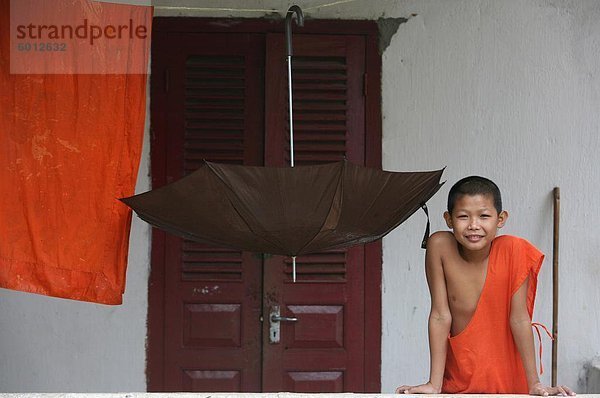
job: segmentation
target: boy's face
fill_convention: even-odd
[[[505,211],[498,213],[494,206],[492,195],[479,195],[462,195],[456,201],[451,213],[445,212],[444,217],[449,228],[451,228],[456,239],[463,248],[472,251],[478,251],[484,249],[488,249],[496,235],[497,229],[503,227],[509,214]]]

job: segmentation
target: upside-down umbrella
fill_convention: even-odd
[[[359,166],[346,161],[321,165],[293,167],[293,126],[291,88],[290,82],[289,93],[291,167],[265,167],[230,165],[206,162],[203,167],[175,182],[145,193],[122,199],[129,206],[145,221],[166,231],[191,240],[248,251],[291,256],[293,260],[293,278],[295,281],[295,256],[372,242],[382,237],[399,225],[421,207],[438,191],[443,170],[424,172],[391,172]],[[288,79],[291,83],[291,40],[290,31],[292,13],[297,13],[298,24],[302,25],[303,16],[298,6],[292,6],[286,19],[286,35],[288,51]]]
[[[417,210],[439,189],[442,170],[427,172],[390,172],[358,166],[346,161],[321,165],[289,167],[260,167],[219,164],[209,162],[184,178],[160,188],[121,200],[137,212],[140,218],[164,230],[188,239],[255,252],[294,256],[371,242],[382,237],[404,221]]]

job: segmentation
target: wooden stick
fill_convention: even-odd
[[[552,353],[552,386],[557,386],[557,372],[558,322],[559,274],[559,235],[560,201],[560,187],[555,187],[553,191],[554,201],[554,219],[553,242],[553,323],[552,328],[553,332]]]

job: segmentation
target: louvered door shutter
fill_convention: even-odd
[[[205,160],[222,163],[244,164],[245,125],[246,61],[243,55],[190,55],[185,62],[184,118],[185,122],[183,160],[183,173],[187,175],[202,166]],[[242,252],[184,240],[182,247],[182,280],[209,281],[242,281]]]
[[[338,250],[297,257],[297,283],[292,283],[290,258],[275,256],[265,261],[265,298],[263,312],[268,314],[273,306],[279,305],[284,316],[299,318],[297,322],[281,324],[281,344],[265,344],[263,383],[264,391],[327,392],[364,391],[364,247],[360,246],[345,250]],[[363,37],[295,34],[294,39],[294,54],[292,68],[295,162],[297,166],[337,161],[345,158],[357,164],[365,164],[364,150],[365,140],[363,83],[365,59],[365,46]],[[266,164],[270,166],[287,166],[290,157],[287,85],[287,74],[283,36],[272,35],[267,38],[266,127]],[[268,328],[264,325],[262,334],[268,337]]]
[[[170,391],[260,391],[260,366],[249,366],[256,358],[260,358],[261,259],[249,253],[194,242],[166,235],[166,268],[174,268],[178,272],[165,272],[165,387]],[[225,163],[252,165],[262,165],[264,113],[262,102],[255,99],[264,97],[262,39],[259,35],[188,34],[185,41],[171,57],[166,71],[168,96],[171,108],[168,117],[169,133],[167,161],[168,179],[177,180],[202,166],[204,160]]]
[[[293,58],[292,65],[293,82],[295,161],[297,165],[317,164],[337,161],[346,158],[347,146],[346,136],[347,132],[348,100],[347,96],[348,70],[345,56],[297,56]],[[286,141],[285,161],[289,161],[290,153],[289,137]],[[286,127],[290,117],[286,114]],[[289,133],[289,126],[285,129]]]

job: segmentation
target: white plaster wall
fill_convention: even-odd
[[[503,232],[525,236],[549,255],[541,276],[535,319],[551,326],[552,187],[560,185],[562,198],[559,381],[583,390],[583,366],[600,354],[600,321],[596,309],[600,306],[599,223],[600,172],[597,167],[600,126],[600,1],[594,0],[340,0],[261,1],[157,0],[156,16],[261,17],[273,10],[284,12],[292,4],[300,4],[308,17],[353,19],[406,18],[383,55],[383,167],[392,170],[432,169],[446,166],[447,184],[429,204],[433,229],[443,228],[441,217],[449,185],[464,175],[479,174],[495,179],[503,191],[505,206],[512,214]],[[122,307],[97,306],[0,290],[0,391],[145,391],[146,302],[149,255],[149,229],[134,217],[125,303]],[[382,369],[382,391],[391,393],[397,384],[423,382],[428,374],[427,317],[429,302],[423,270],[424,253],[419,247],[425,220],[420,212],[384,239]],[[147,141],[137,191],[148,188],[149,145]],[[544,366],[550,370],[550,342],[545,340]],[[206,9],[221,6],[239,11]],[[542,377],[547,383],[549,371]]]

